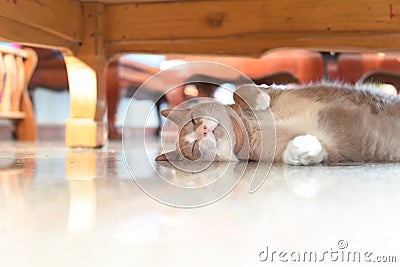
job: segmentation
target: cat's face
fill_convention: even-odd
[[[223,161],[228,161],[235,158],[233,151],[235,141],[235,134],[230,116],[228,110],[230,108],[215,102],[197,104],[190,109],[182,110],[165,110],[160,113],[178,125],[179,131],[177,146],[176,150],[159,156],[155,160],[182,160],[187,159],[193,161],[214,161],[218,160]]]

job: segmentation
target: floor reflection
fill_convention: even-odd
[[[96,218],[97,199],[96,198],[96,187],[95,182],[91,181],[69,181],[70,195],[69,209],[68,222],[68,229],[70,233],[72,233],[89,230],[94,226]]]
[[[106,157],[101,157],[102,153],[98,151],[94,150],[68,150],[66,154],[66,178],[69,180],[89,180],[98,179],[104,177],[105,173],[105,168],[107,168],[106,161]]]
[[[29,207],[26,193],[28,188],[32,182],[35,170],[35,158],[25,158],[18,153],[13,154],[15,155],[8,155],[8,158],[1,158],[0,161],[0,232],[6,232],[19,227],[23,225],[29,213]]]
[[[166,162],[158,163],[143,157],[132,145],[128,152],[137,175],[135,184],[125,164],[121,144],[111,143],[108,148],[97,150],[69,150],[61,143],[18,144],[10,142],[0,145],[0,252],[0,266],[191,266],[194,258],[202,266],[255,266],[258,262],[258,253],[268,245],[285,249],[330,249],[340,239],[347,240],[353,249],[370,249],[382,254],[392,255],[399,246],[400,213],[397,206],[400,201],[400,164],[363,164],[347,166],[325,166],[295,167],[276,164],[270,169],[268,164],[238,162],[234,163],[214,162],[203,172],[186,172]],[[151,198],[140,188],[138,182],[162,198],[189,206],[199,202],[211,204],[199,209],[183,209],[173,208]],[[269,172],[265,181],[254,194],[248,194],[258,169],[260,174]],[[153,160],[159,150],[159,143],[153,142],[149,156]],[[210,203],[216,196],[221,197],[218,201]]]

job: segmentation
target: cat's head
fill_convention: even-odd
[[[235,131],[232,119],[230,108],[216,102],[199,103],[190,109],[179,110],[175,109],[161,111],[161,114],[178,125],[179,132],[176,146],[176,150],[159,155],[156,159],[158,161],[166,160],[177,161],[181,160],[200,161],[228,161],[235,158],[234,149],[236,138]]]

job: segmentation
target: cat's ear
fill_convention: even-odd
[[[168,152],[167,152],[156,157],[155,161],[176,161],[183,160],[184,156],[182,155],[180,151],[176,150]]]
[[[187,112],[188,114],[189,110],[187,110],[169,109],[167,110],[163,110],[160,112],[162,116],[163,116],[174,122],[174,123],[178,125],[182,123],[187,115]]]

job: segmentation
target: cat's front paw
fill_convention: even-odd
[[[307,135],[298,136],[289,142],[283,156],[284,163],[292,165],[309,165],[319,163],[326,159],[327,154],[323,146],[319,140],[314,136],[309,134]]]
[[[235,102],[243,107],[243,108],[255,110],[255,111],[264,110],[268,109],[270,106],[270,96],[265,91],[265,89],[257,87],[258,86],[251,84],[247,84],[249,85],[243,85],[237,88],[235,92],[236,98],[234,95]]]

